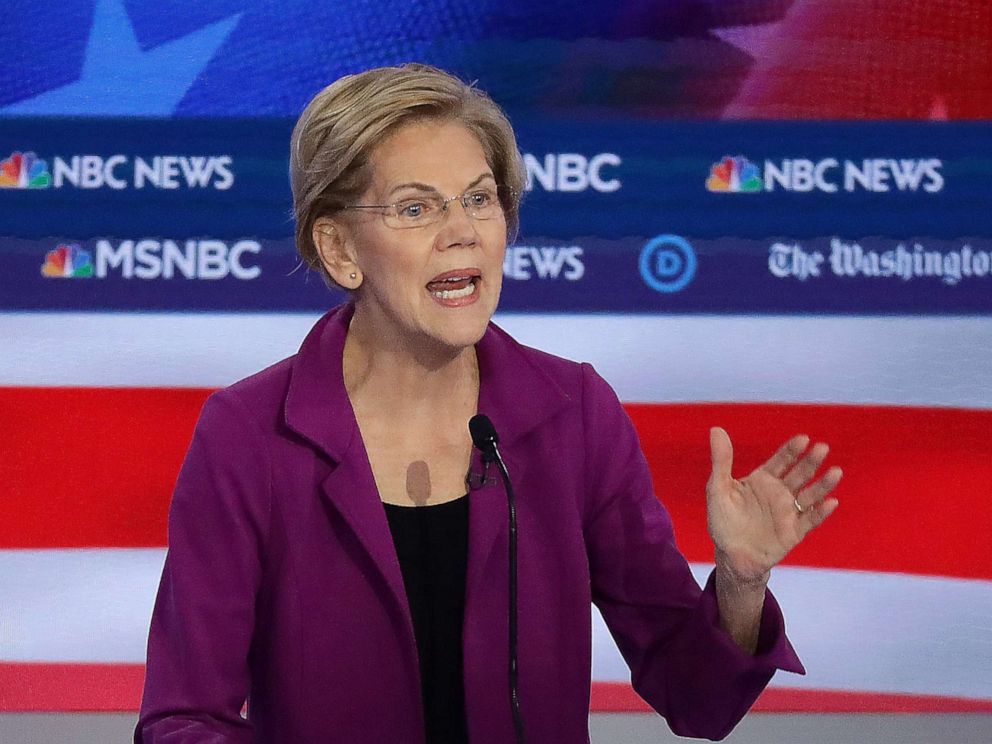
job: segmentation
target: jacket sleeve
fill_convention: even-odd
[[[588,365],[583,365],[583,414],[585,419],[586,481],[585,535],[591,572],[592,597],[630,669],[634,690],[665,718],[674,733],[720,740],[734,728],[778,669],[804,673],[804,669],[786,637],[780,609],[769,591],[765,597],[757,650],[753,656],[741,650],[719,624],[713,574],[701,592],[676,544],[670,517],[654,493],[649,470],[632,423],[609,385]]]
[[[254,624],[254,606],[262,575],[262,551],[268,527],[271,497],[269,457],[259,427],[235,392],[228,390],[213,394],[203,408],[177,482],[169,514],[168,538],[169,546],[150,626],[144,694],[134,740],[136,744],[190,744],[251,742],[253,728],[240,714],[250,689],[248,658]]]

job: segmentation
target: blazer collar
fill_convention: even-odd
[[[344,386],[342,359],[345,339],[354,308],[350,302],[331,309],[314,325],[304,340],[292,363],[292,370],[285,402],[285,419],[287,426],[338,462],[342,460],[358,431],[357,422]]]
[[[343,381],[343,348],[354,309],[352,302],[331,309],[312,328],[294,359],[285,404],[285,420],[288,427],[338,462],[344,458],[358,433],[357,423]],[[553,415],[567,403],[569,396],[544,370],[535,365],[532,354],[491,321],[483,337],[476,346],[480,376],[480,386],[478,411],[490,417],[499,433],[501,446],[508,444],[531,431]]]

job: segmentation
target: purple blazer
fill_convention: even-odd
[[[425,741],[417,652],[403,580],[387,520],[343,381],[342,356],[352,305],[334,308],[315,325],[296,355],[212,395],[205,404],[176,486],[169,518],[169,549],[150,627],[145,687],[135,743],[217,742],[414,744]],[[587,742],[591,668],[591,603],[596,603],[632,672],[633,687],[679,734],[723,738],[747,711],[777,669],[804,671],[784,633],[782,615],[771,594],[766,595],[757,655],[745,655],[719,626],[712,576],[701,592],[675,543],[669,516],[655,495],[634,428],[611,388],[588,364],[578,364],[520,345],[492,323],[477,346],[480,379],[479,410],[493,419],[517,494],[519,541],[519,691],[528,740],[542,744]],[[465,702],[472,744],[506,744],[514,739],[507,689],[507,506],[503,488],[495,479],[470,493],[468,562],[463,640]]]

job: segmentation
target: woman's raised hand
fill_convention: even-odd
[[[771,568],[781,561],[810,531],[824,521],[838,505],[837,499],[828,496],[841,480],[842,472],[838,466],[830,467],[819,479],[813,477],[826,458],[829,448],[825,443],[817,443],[808,449],[809,437],[802,435],[793,436],[766,462],[739,481],[732,476],[733,449],[729,435],[720,427],[710,429],[712,471],[706,487],[708,528],[716,549],[716,562],[737,581],[746,584],[766,581]]]

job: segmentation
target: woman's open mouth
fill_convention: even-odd
[[[436,301],[445,306],[454,307],[463,306],[475,301],[478,297],[478,290],[481,279],[481,272],[473,269],[446,272],[431,280],[426,286],[427,290]]]

